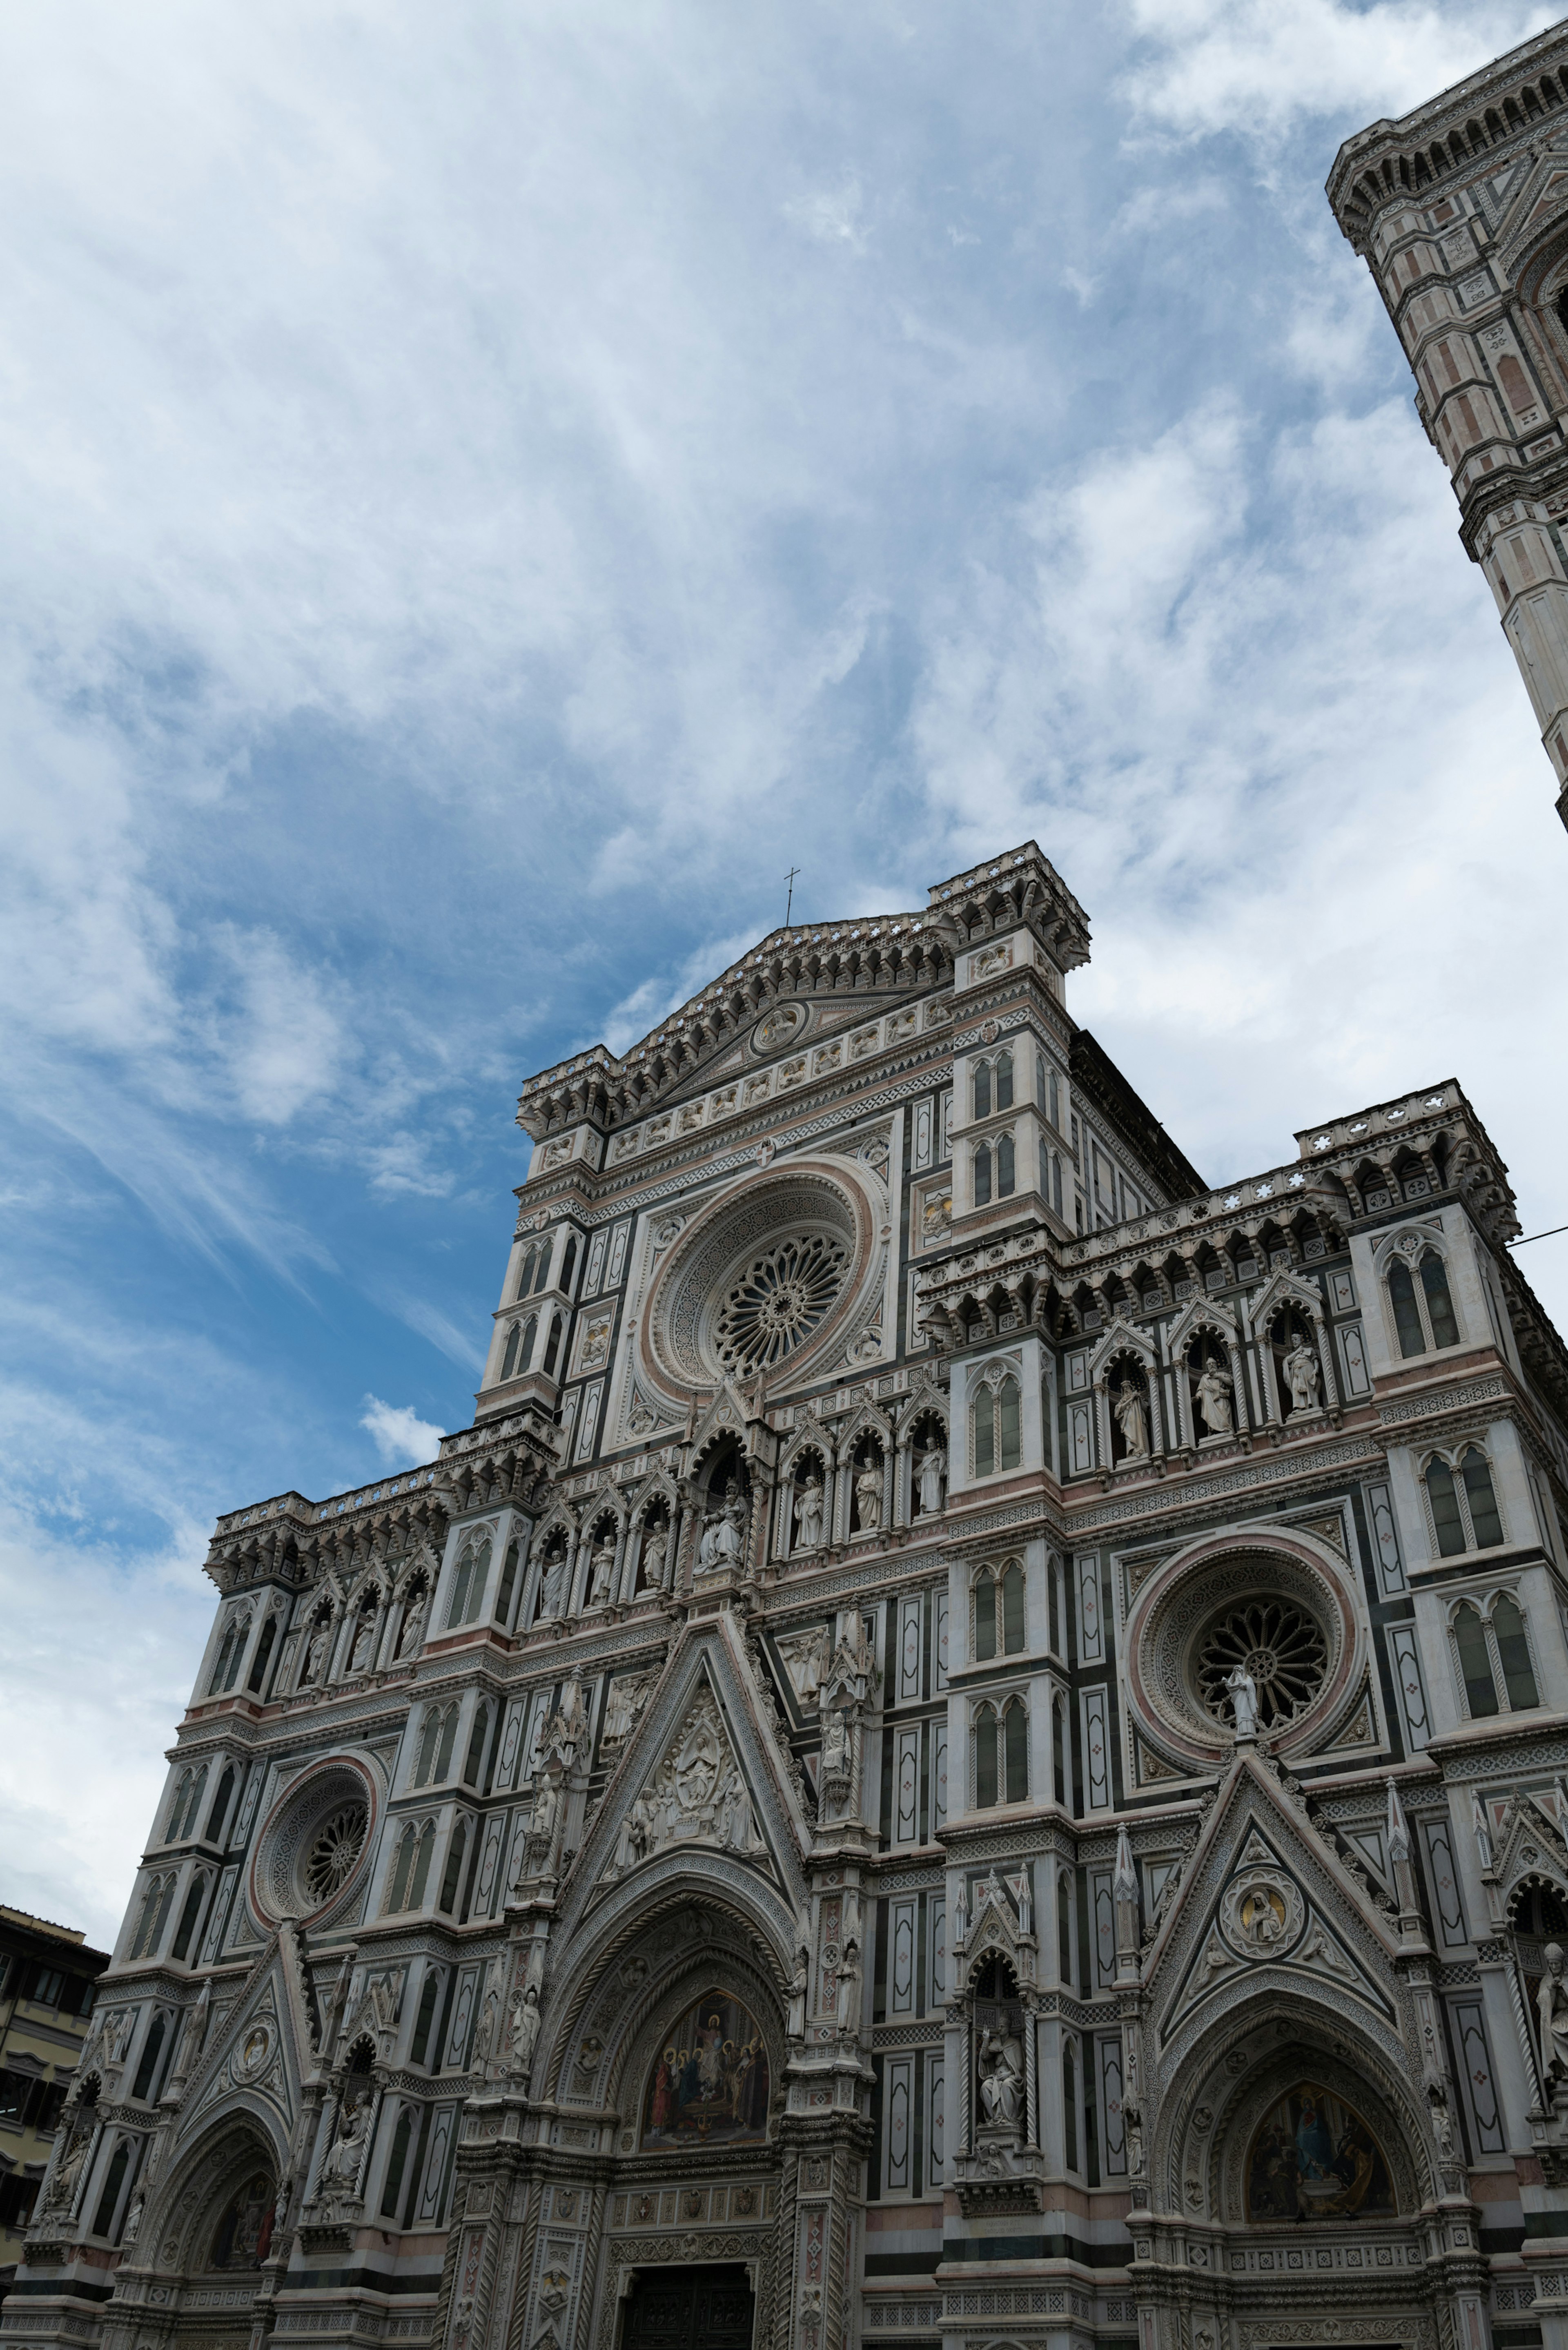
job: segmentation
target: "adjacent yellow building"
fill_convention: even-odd
[[[88,2026],[98,1977],[109,1962],[107,1953],[87,1948],[83,1933],[0,1904],[0,2289],[16,2267],[52,2146],[56,2123]]]

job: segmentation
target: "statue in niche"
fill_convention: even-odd
[[[1234,1432],[1233,1393],[1231,1380],[1215,1356],[1210,1355],[1196,1383],[1196,1395],[1210,1434],[1225,1435]]]
[[[985,2119],[990,2126],[1016,2128],[1023,2119],[1024,2099],[1024,2070],[1022,2046],[1016,2036],[986,2028],[982,2030],[979,2051],[980,2095]]]
[[[299,1681],[301,1689],[315,1684],[321,1673],[331,1634],[331,1624],[329,1619],[316,1625],[308,1639]]]
[[[405,1614],[397,1644],[396,1656],[399,1659],[415,1654],[422,1644],[429,1605],[429,1588],[421,1585],[415,1595]]]
[[[856,1495],[861,1532],[877,1532],[880,1523],[883,1480],[881,1467],[872,1459],[867,1461],[856,1479]]]
[[[558,1802],[557,1791],[549,1776],[543,1776],[535,1791],[528,1822],[529,1836],[542,1845],[547,1845],[552,1835]]]
[[[1314,1410],[1318,1407],[1321,1377],[1316,1350],[1311,1340],[1303,1335],[1284,1358],[1282,1367],[1291,1392],[1293,1409],[1299,1412]]]
[[[537,1986],[530,1983],[521,1994],[514,1994],[508,2038],[508,2068],[521,2077],[528,2076],[542,2022]]]
[[[800,1491],[796,1505],[796,1529],[794,1547],[799,1552],[814,1551],[821,1545],[825,1504],[825,1486],[820,1475],[812,1474]]]
[[[1255,1738],[1258,1727],[1257,1690],[1255,1682],[1243,1662],[1238,1664],[1228,1676],[1224,1685],[1231,1698],[1235,1733],[1238,1739]]]
[[[841,2035],[853,2038],[858,2033],[861,2021],[861,1970],[858,1941],[852,1937],[846,1942],[837,1972],[835,2002]]]
[[[592,1553],[589,1596],[590,1607],[607,1604],[610,1596],[615,1566],[615,1542],[607,1535]]]
[[[948,1472],[948,1457],[945,1448],[938,1441],[920,1456],[918,1465],[918,1483],[921,1514],[934,1514],[943,1508],[945,1485]]]
[[[1562,1946],[1552,1941],[1543,1950],[1543,1971],[1536,1998],[1540,2029],[1542,2071],[1550,2089],[1568,2077],[1568,1983],[1564,1980],[1564,1954]]]
[[[348,1669],[350,1673],[369,1669],[372,1658],[378,1617],[374,1606],[362,1609],[358,1617],[351,1648]]]
[[[821,1771],[825,1779],[843,1775],[848,1769],[849,1740],[848,1718],[843,1710],[836,1709],[829,1713],[825,1726],[821,1754]]]
[[[790,1984],[788,2014],[786,2030],[788,2038],[794,2043],[805,2039],[805,2015],[810,1977],[810,1955],[808,1947],[803,1943],[797,1950],[794,1971]]]
[[[1112,1407],[1124,1439],[1126,1459],[1147,1459],[1148,1452],[1147,1420],[1143,1391],[1129,1378],[1123,1378],[1111,1392]]]
[[[651,1590],[665,1588],[669,1538],[662,1525],[653,1527],[645,1535],[642,1556],[642,1571],[644,1582]]]
[[[707,1570],[719,1569],[738,1564],[742,1556],[744,1534],[748,1519],[747,1504],[740,1494],[735,1479],[727,1480],[724,1501],[720,1507],[705,1515],[699,1550],[699,1567]]]
[[[362,2102],[344,2108],[339,2124],[338,2133],[323,2163],[318,2192],[322,2194],[333,2193],[345,2199],[354,2199],[364,2150],[364,2130],[368,2106]]]
[[[68,2208],[73,2201],[91,2140],[91,2130],[84,2129],[78,2137],[57,2168],[47,2200],[51,2208]]]
[[[556,1557],[550,1561],[545,1569],[544,1590],[544,1613],[547,1617],[557,1618],[562,1615],[566,1595],[566,1586],[569,1564],[567,1553],[564,1549]]]

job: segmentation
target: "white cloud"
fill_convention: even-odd
[[[358,1423],[370,1434],[380,1459],[387,1463],[404,1462],[420,1466],[436,1457],[443,1430],[421,1419],[413,1407],[393,1407],[370,1394],[364,1399],[366,1408]]]
[[[1148,121],[1188,135],[1235,130],[1257,140],[1277,133],[1298,116],[1347,111],[1368,120],[1405,113],[1554,20],[1552,7],[1477,0],[1477,5],[1434,7],[1417,0],[1390,0],[1363,7],[1333,0],[1127,0],[1128,19],[1151,53],[1127,74],[1125,87],[1138,113]]]
[[[846,246],[858,255],[867,251],[868,234],[863,223],[864,193],[857,178],[847,176],[836,187],[816,191],[788,200],[784,208],[785,217],[816,241],[830,245]]]

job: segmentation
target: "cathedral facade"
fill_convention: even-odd
[[[1559,23],[1398,120],[1375,123],[1343,144],[1328,179],[1328,196],[1344,234],[1369,265],[1416,378],[1416,409],[1459,503],[1461,542],[1490,584],[1557,781],[1559,813],[1568,826],[1568,23]]]
[[[223,1517],[211,1544],[213,1625],[0,2330],[16,2350],[326,2350],[396,2342],[416,2350],[1564,2350],[1568,2238],[1568,1357],[1505,1246],[1517,1229],[1504,1164],[1452,1079],[1303,1128],[1282,1163],[1212,1190],[1068,1008],[1088,921],[1031,843],[939,884],[914,911],[776,931],[622,1057],[596,1047],[528,1083],[518,1113],[532,1140],[474,1418],[419,1470],[322,1501],[286,1492]]]

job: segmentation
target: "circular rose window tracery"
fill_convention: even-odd
[[[353,1898],[356,1885],[362,1885],[369,1858],[375,1800],[370,1773],[354,1759],[339,1757],[310,1770],[284,1794],[260,1826],[251,1864],[249,1890],[257,1916],[267,1924],[320,1917]]]
[[[1329,1663],[1327,1647],[1321,1627],[1303,1607],[1285,1597],[1262,1596],[1232,1608],[1210,1626],[1199,1645],[1195,1671],[1204,1702],[1215,1719],[1230,1724],[1233,1720],[1233,1703],[1227,1679],[1239,1667],[1244,1668],[1255,1685],[1259,1723],[1265,1730],[1291,1721],[1308,1708],[1321,1687]]]
[[[348,1804],[322,1824],[312,1840],[303,1866],[303,1879],[306,1888],[318,1905],[328,1901],[350,1877],[363,1848],[369,1822],[368,1807],[362,1804]]]
[[[714,1347],[725,1368],[743,1375],[778,1364],[802,1344],[830,1311],[843,1288],[850,1259],[848,1247],[836,1236],[820,1232],[788,1235],[752,1261],[733,1282],[713,1321]]]

